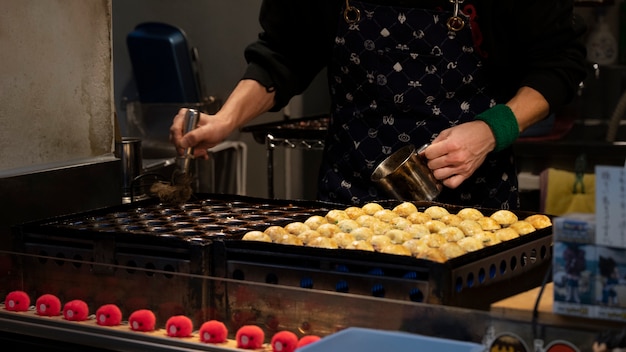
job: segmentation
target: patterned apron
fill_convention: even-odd
[[[465,20],[465,26],[457,31],[449,30],[446,22],[455,14],[451,11],[395,7],[350,1],[346,19],[343,6],[335,42],[332,61],[327,68],[332,100],[331,119],[320,172],[319,199],[356,205],[389,197],[370,180],[370,176],[377,165],[396,150],[408,144],[418,147],[433,140],[443,129],[473,120],[475,115],[498,103],[492,99],[484,78],[481,57],[472,39],[471,18],[459,13]],[[516,172],[510,148],[502,152],[489,154],[485,162],[472,176],[456,189],[445,188],[436,200],[443,203],[490,208],[518,209],[519,205]],[[361,15],[352,22],[349,17],[355,17],[356,9]],[[443,6],[451,6],[448,1],[442,1]]]

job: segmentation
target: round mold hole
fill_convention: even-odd
[[[263,222],[267,220],[267,216],[260,215],[256,214],[245,214],[241,216],[240,215],[239,219],[244,220],[250,222]]]
[[[259,216],[254,213],[258,213],[258,209],[247,207],[243,207],[241,208],[235,209],[236,212],[245,216]],[[253,214],[254,215],[247,215],[249,214]]]
[[[211,224],[216,222],[217,220],[216,218],[209,216],[203,216],[195,219],[195,222],[201,224]]]
[[[162,227],[169,226],[170,224],[170,222],[165,220],[159,219],[154,219],[146,221],[145,220],[145,225],[151,227]]]
[[[176,234],[181,236],[188,237],[200,236],[204,234],[204,232],[198,229],[192,228],[186,228],[184,229],[179,229],[175,231]]]
[[[219,223],[221,223],[227,226],[244,226],[248,224],[248,222],[246,221],[241,220],[232,218],[226,218],[228,219],[224,219]]]

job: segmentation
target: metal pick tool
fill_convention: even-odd
[[[193,193],[192,184],[193,180],[193,176],[191,172],[191,163],[194,158],[194,147],[188,147],[182,156],[177,158],[177,168],[173,171],[171,184],[162,182],[158,182],[152,185],[151,192],[157,195],[163,203],[181,204],[187,202]],[[196,128],[199,120],[200,114],[197,109],[189,109],[185,115],[184,128],[184,134]]]

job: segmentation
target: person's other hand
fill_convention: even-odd
[[[461,124],[442,131],[433,141],[429,147],[425,149],[424,154],[428,161],[428,166],[433,172],[435,178],[441,180],[444,185],[450,188],[455,188],[472,175],[483,163],[488,153],[495,148],[495,139],[491,130],[487,124],[482,121],[472,121],[467,123]]]
[[[194,156],[200,158],[208,158],[207,149],[212,147],[224,141],[232,131],[230,126],[225,119],[219,116],[201,113],[197,127],[193,130],[183,135],[184,129],[185,116],[187,112],[187,108],[181,108],[174,118],[170,129],[169,138],[170,142],[174,145],[179,155],[182,155],[188,147],[194,147]]]

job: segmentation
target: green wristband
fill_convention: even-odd
[[[475,119],[483,121],[490,127],[495,138],[496,144],[494,151],[500,151],[511,145],[519,136],[519,126],[516,117],[510,108],[506,105],[502,104],[498,104],[487,110],[477,115]]]

